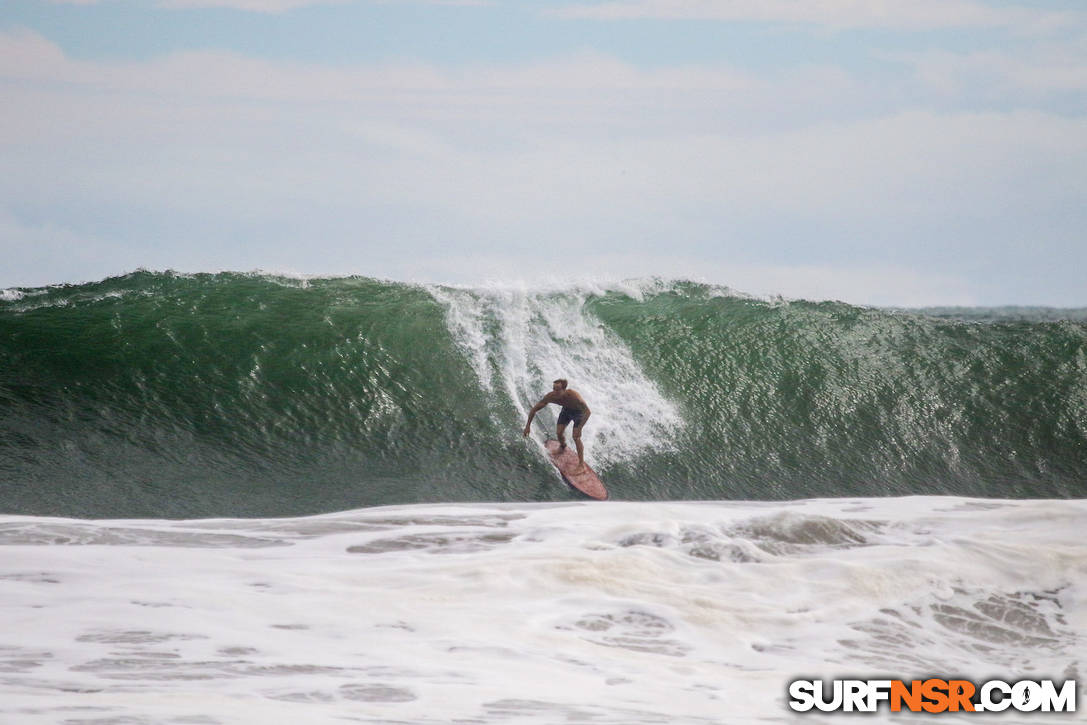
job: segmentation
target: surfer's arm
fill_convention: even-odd
[[[532,422],[537,412],[547,406],[551,394],[548,394],[532,408],[529,412],[526,424],[523,432],[524,436],[528,436],[530,432]]]

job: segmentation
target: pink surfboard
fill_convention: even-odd
[[[576,472],[579,466],[579,460],[574,446],[570,443],[563,452],[559,452],[560,445],[558,440],[546,440],[545,447],[552,462],[558,469],[564,480],[567,484],[590,497],[599,500],[606,500],[609,494],[597,475],[587,464],[581,471]]]

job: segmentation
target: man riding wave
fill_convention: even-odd
[[[581,437],[582,429],[592,413],[582,396],[574,390],[567,387],[569,382],[565,379],[556,379],[553,383],[553,390],[547,394],[530,410],[523,434],[527,437],[530,432],[531,424],[536,413],[550,404],[557,404],[562,406],[557,422],[556,431],[561,453],[566,447],[564,434],[566,426],[571,422],[575,423],[572,434],[578,455],[579,463],[578,472],[584,468],[584,449]]]

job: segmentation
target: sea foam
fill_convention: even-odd
[[[122,722],[306,722],[643,723],[796,722],[784,699],[788,682],[799,677],[956,675],[973,679],[1082,678],[1087,552],[1081,544],[1087,501],[1006,501],[927,497],[750,503],[477,504],[380,507],[300,519],[86,521],[29,517],[0,517],[0,595],[7,625],[0,642],[0,721],[27,724],[79,720]],[[944,715],[942,721],[982,722],[975,717]]]
[[[644,452],[672,448],[675,433],[685,425],[675,404],[667,399],[637,364],[628,346],[584,308],[590,295],[601,291],[589,288],[553,290],[508,285],[477,288],[429,287],[429,291],[446,309],[447,324],[454,339],[471,364],[483,389],[523,415],[550,389],[553,379],[564,378],[584,397],[594,414],[584,433],[589,462],[599,465],[629,460]],[[547,437],[553,437],[552,416],[545,414],[540,419],[548,421]]]

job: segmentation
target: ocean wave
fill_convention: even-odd
[[[882,310],[829,302],[753,298],[723,287],[678,280],[453,286],[408,284],[357,277],[304,279],[258,273],[180,274],[143,271],[90,284],[24,289],[0,299],[0,479],[8,513],[108,516],[296,515],[378,504],[448,501],[543,501],[570,497],[537,445],[520,437],[526,411],[560,376],[586,396],[594,415],[584,431],[588,459],[620,500],[758,499],[939,494],[1018,498],[1081,498],[1087,466],[1087,322],[1051,311]],[[555,411],[543,411],[535,440],[553,434]]]

